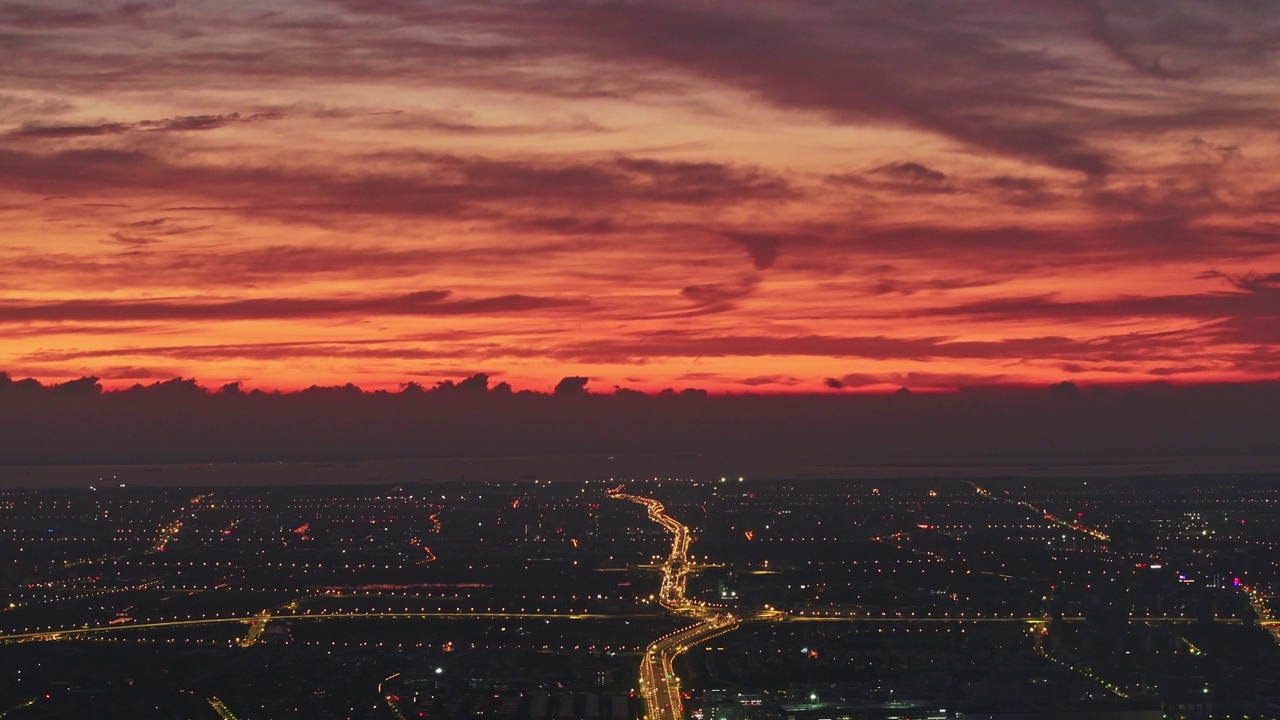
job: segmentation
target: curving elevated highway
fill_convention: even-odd
[[[685,595],[688,574],[699,568],[688,561],[687,554],[691,539],[688,528],[665,513],[663,504],[654,499],[614,492],[609,497],[635,502],[646,507],[649,518],[664,527],[673,537],[672,550],[661,566],[663,577],[659,595],[659,603],[670,612],[698,619],[696,624],[657,639],[647,647],[640,666],[641,689],[648,711],[647,720],[683,720],[683,704],[681,700],[679,680],[672,665],[675,658],[687,649],[735,628],[741,620],[732,614],[719,611],[691,601]]]

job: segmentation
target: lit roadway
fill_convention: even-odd
[[[611,619],[626,617],[654,617],[646,613],[629,614],[508,612],[334,612],[299,615],[271,615],[272,620],[301,621],[320,620],[413,618],[422,619],[438,618],[467,619],[497,618],[502,619],[568,619],[572,620]],[[263,617],[259,615],[144,622],[86,628],[50,629],[34,632],[0,634],[0,642],[12,642],[69,639],[75,636],[153,628],[187,627],[225,623],[238,623],[261,622]]]
[[[269,620],[302,621],[365,619],[556,619],[583,620],[657,617],[650,613],[464,612],[434,611],[430,612],[369,612],[335,611],[324,613],[270,615]],[[787,622],[868,623],[890,624],[907,623],[1042,623],[1046,618],[1039,616],[1007,617],[917,617],[880,617],[872,615],[795,615],[774,610],[740,612],[735,620],[771,620]],[[53,628],[30,632],[0,634],[0,642],[71,639],[76,636],[106,633],[117,634],[139,629],[185,627],[231,623],[261,623],[263,614],[175,620],[163,620],[93,627]],[[1186,624],[1198,622],[1195,618],[1179,616],[1133,616],[1132,622]],[[707,627],[709,619],[731,617],[727,613],[717,614],[705,607],[691,605],[686,612],[699,614],[705,621],[685,630]],[[1273,632],[1280,632],[1280,620],[1265,618],[1255,623]],[[1245,622],[1238,618],[1215,618],[1213,622],[1223,624],[1240,624]],[[1060,619],[1065,622],[1083,621],[1083,616],[1068,616]],[[684,637],[672,642],[671,646],[692,644]]]
[[[659,603],[670,612],[699,619],[699,623],[654,640],[646,649],[640,668],[641,689],[648,711],[647,720],[683,720],[683,704],[681,700],[679,681],[672,666],[674,658],[691,647],[735,628],[740,620],[730,613],[720,612],[686,598],[685,591],[688,574],[699,569],[688,562],[687,554],[691,538],[687,527],[665,514],[663,505],[654,499],[613,492],[610,497],[645,505],[650,519],[664,527],[673,536],[672,551],[660,567],[663,575],[659,596]],[[773,617],[770,612],[760,617]]]
[[[1024,507],[1039,516],[1043,516],[1044,520],[1069,530],[1080,533],[1100,542],[1110,542],[1110,536],[1097,529],[1078,523],[1064,520],[1034,505],[1030,502],[1009,497],[999,497],[971,481],[965,481],[981,496],[989,499],[1000,500]]]
[[[1280,621],[1273,617],[1272,613],[1266,602],[1267,598],[1259,589],[1245,585],[1242,589],[1258,619],[1258,624],[1270,632],[1276,642],[1280,645]]]
[[[219,698],[212,697],[207,700],[210,705],[222,720],[240,720],[237,716],[233,714]]]
[[[713,614],[710,619],[658,639],[648,646],[641,664],[640,673],[641,688],[649,713],[648,720],[683,720],[683,705],[680,695],[679,679],[675,674],[672,665],[674,658],[692,646],[734,629],[739,621],[730,614]]]

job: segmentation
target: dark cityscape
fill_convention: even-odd
[[[955,476],[834,480],[632,478],[378,481],[360,464],[315,463],[290,467],[295,477],[324,476],[330,485],[186,486],[192,471],[181,466],[128,467],[130,483],[105,474],[85,485],[1,490],[3,581],[0,710],[5,718],[494,718],[498,720],[851,720],[861,718],[1265,718],[1280,713],[1280,624],[1272,614],[1280,584],[1280,488],[1273,475],[1064,477],[1025,467],[1023,477]]]

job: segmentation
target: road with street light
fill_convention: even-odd
[[[640,666],[641,689],[648,711],[647,720],[682,720],[683,714],[679,680],[674,671],[673,660],[689,648],[734,629],[741,620],[733,615],[689,600],[685,594],[688,575],[700,567],[690,562],[687,555],[691,537],[688,528],[665,513],[664,506],[655,499],[614,492],[609,497],[635,502],[646,507],[649,518],[663,527],[673,536],[672,550],[660,567],[663,575],[658,602],[670,612],[698,619],[696,624],[657,639],[648,645]],[[767,611],[762,617],[773,615]]]

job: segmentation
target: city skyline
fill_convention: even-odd
[[[1268,5],[1248,2],[688,3],[425,4],[398,0],[182,5],[53,3],[0,5],[6,71],[0,105],[0,371],[53,385],[89,375],[111,390],[177,378],[281,391],[352,383],[370,392],[485,374],[514,388],[548,392],[565,376],[589,377],[592,389],[702,388],[713,394],[950,391],[960,387],[1236,383],[1280,378],[1280,269],[1275,78],[1280,21]]]

